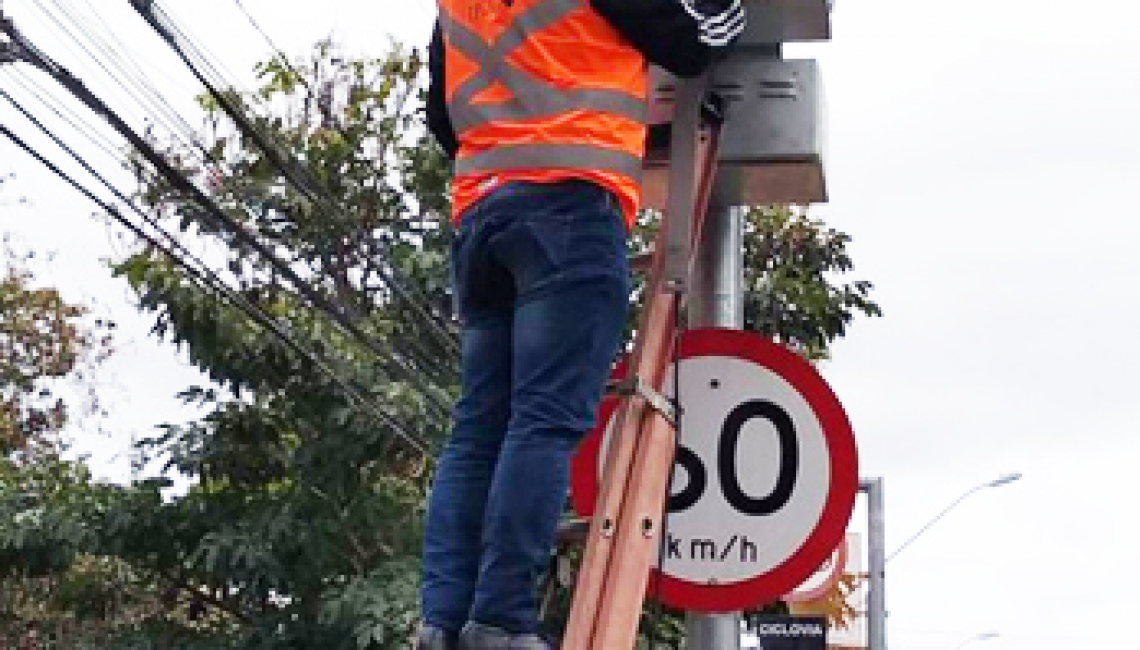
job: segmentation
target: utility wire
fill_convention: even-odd
[[[10,38],[18,56],[41,68],[94,112],[104,119],[147,159],[173,187],[186,195],[206,211],[218,226],[230,232],[242,243],[248,246],[264,258],[311,304],[333,317],[334,322],[351,336],[363,343],[379,357],[391,359],[416,387],[436,413],[446,418],[449,410],[444,401],[419,379],[418,373],[399,356],[387,356],[387,351],[381,348],[338,308],[306,282],[287,264],[279,258],[264,244],[242,226],[227,215],[201,190],[187,179],[147,142],[132,130],[122,119],[69,72],[46,56],[20,35],[10,21],[2,21],[0,27]],[[395,375],[392,368],[387,368],[388,374]]]
[[[168,19],[176,35],[192,49],[202,54],[200,56],[202,63],[215,78],[223,80],[226,87],[237,87],[238,84],[227,81],[238,77],[226,67],[225,62],[217,58],[212,58],[205,56],[205,48],[188,32],[179,27],[175,17],[172,13]],[[264,101],[259,97],[254,98],[260,102]]]
[[[190,69],[242,132],[260,148],[274,166],[316,207],[328,216],[336,212],[326,193],[319,191],[319,183],[295,160],[287,158],[245,114],[239,100],[220,91],[193,62],[176,33],[177,28],[152,0],[131,0],[131,4],[144,19],[167,43]],[[391,269],[381,266],[380,270],[384,280],[397,296],[405,301],[422,321],[429,325],[428,329],[451,354],[458,353],[458,347],[454,339],[440,324],[421,300],[416,300],[409,289],[395,276]]]
[[[241,99],[219,91],[218,85],[210,82],[208,74],[201,71],[192,60],[192,54],[208,66],[208,57],[194,46],[168,15],[148,0],[132,0],[132,4],[176,53],[211,94],[244,135],[266,154],[267,158],[304,197],[325,216],[332,217],[338,212],[330,193],[317,182],[305,167],[276,147],[267,134],[248,118]],[[417,291],[409,288],[390,265],[381,264],[373,267],[392,296],[403,301],[420,321],[428,325],[427,332],[450,355],[458,355],[458,346],[453,337],[426,306],[427,300]],[[441,383],[445,381],[439,374],[443,366],[416,339],[404,352],[410,360],[415,360],[421,371]],[[347,317],[358,318],[355,314],[347,313]]]
[[[181,131],[188,140],[197,143],[196,131],[155,86],[148,81],[146,74],[100,15],[88,1],[84,0],[89,14],[102,28],[107,38],[102,37],[91,21],[75,15],[79,11],[72,9],[69,13],[73,21],[85,35],[105,52],[125,78],[131,81],[143,95],[151,99],[151,105],[159,116],[165,116],[175,132]],[[64,6],[63,2],[56,0],[57,4]]]
[[[182,147],[191,150],[196,148],[208,156],[207,149],[197,141],[193,130],[146,80],[145,76],[141,79],[123,64],[121,59],[112,48],[106,45],[89,25],[91,21],[84,21],[77,17],[75,11],[58,0],[54,2],[54,11],[60,12],[59,18],[41,0],[34,0],[34,4],[52,24],[56,30],[68,36],[83,53],[83,60],[92,62],[129,98],[141,106],[147,127],[147,135],[152,139],[152,128],[164,123],[174,141],[182,142]],[[143,177],[145,166],[131,163],[125,148],[113,157],[127,169]],[[94,45],[94,51],[86,45],[80,35]],[[157,121],[150,120],[150,114],[157,115]],[[64,23],[64,19],[69,21],[74,30]],[[153,174],[146,174],[152,180],[158,177]],[[203,165],[208,166],[210,161],[203,159]],[[50,109],[58,113],[53,105],[48,104]],[[81,129],[73,124],[77,131]]]
[[[282,50],[275,43],[250,12],[246,8],[241,0],[234,0],[235,4],[250,24],[262,37],[286,67],[300,79],[308,88],[307,83],[294,67]]]
[[[209,59],[201,48],[195,46],[188,36],[161,7],[156,7],[153,0],[132,0],[132,4],[147,21],[179,56],[222,107],[243,133],[249,137],[266,153],[270,160],[286,177],[289,181],[328,216],[338,211],[329,192],[298,162],[276,148],[267,135],[248,119],[240,98],[225,95],[198,70],[190,59],[190,54],[196,50],[197,58],[210,67]],[[413,292],[388,268],[380,267],[382,278],[396,296],[406,301],[421,319],[431,326],[430,331],[450,353],[457,353],[458,349],[454,339],[425,305],[427,301],[422,295],[413,296]],[[296,71],[283,53],[278,50],[277,54],[291,70]],[[351,137],[338,125],[334,125],[347,140]],[[302,83],[312,92],[311,86],[301,77]]]
[[[5,56],[3,60],[10,61],[21,60],[30,56],[32,62],[39,65],[51,74],[58,81],[79,98],[90,108],[98,113],[114,126],[123,135],[134,144],[135,144],[139,151],[161,170],[169,179],[171,175],[169,169],[162,169],[164,166],[152,155],[146,155],[148,152],[148,147],[144,146],[140,146],[138,141],[132,138],[129,129],[124,129],[120,119],[118,125],[116,121],[117,116],[104,106],[93,106],[90,97],[86,97],[83,91],[82,84],[75,80],[76,84],[64,83],[66,79],[61,78],[60,71],[69,78],[71,75],[57,66],[52,62],[47,57],[36,51],[34,47],[24,41],[18,34],[14,34],[10,23],[4,31],[13,39],[13,43],[0,43],[0,48]],[[413,382],[419,386],[418,392],[423,396],[427,406],[434,407],[437,416],[446,416],[446,408],[441,406],[438,399],[430,392],[430,389],[426,389],[421,382],[416,381],[417,376],[414,371],[408,373]],[[438,373],[440,364],[437,363],[433,364],[424,364],[428,368],[434,368]],[[78,130],[83,131],[70,120],[65,120]],[[185,190],[182,184],[171,180],[173,184]],[[303,283],[296,286],[304,293],[304,285]],[[185,122],[183,121],[183,131],[193,131],[185,126]],[[403,364],[398,364],[403,370],[407,371],[409,369]],[[80,86],[79,93],[73,86],[77,84]],[[37,99],[44,101],[43,98],[37,95]],[[94,37],[88,32],[88,37],[94,39]],[[186,184],[186,179],[178,178]],[[95,102],[101,105],[97,98],[95,98]],[[54,107],[49,103],[47,104],[55,111]],[[110,72],[104,65],[104,71]],[[145,83],[139,85],[145,88]],[[192,194],[197,194],[197,192],[188,192]],[[212,211],[217,210],[215,205]],[[384,357],[383,352],[379,352]],[[391,368],[387,371],[392,372]],[[108,150],[104,147],[104,151]]]
[[[32,0],[31,6],[39,12],[31,15],[44,25],[47,30],[62,35],[66,47],[76,55],[77,62],[85,71],[107,78],[135,102],[145,106],[145,102],[125,83],[121,75],[115,73],[98,53],[91,48],[78,34],[86,29],[76,21],[71,19],[69,26],[56,12],[66,15],[66,12],[57,6],[53,9],[40,0]],[[130,117],[137,117],[138,113],[132,109]]]
[[[408,433],[403,426],[376,405],[372,404],[327,364],[282,330],[279,324],[262,309],[232,289],[214,272],[167,231],[152,217],[143,211],[58,137],[6,92],[0,89],[0,94],[43,133],[130,208],[181,252],[181,256],[131,223],[113,206],[99,199],[52,165],[45,162],[49,168],[90,198],[141,239],[162,252],[173,261],[186,269],[199,284],[225,298],[286,344],[332,378],[358,406],[381,417],[419,451],[427,452],[428,445],[418,436]],[[17,139],[16,143],[27,151],[28,147]],[[39,161],[44,162],[42,156],[30,151]],[[193,261],[197,267],[187,262],[186,257]]]
[[[215,76],[220,76],[209,62],[209,57],[191,42],[186,34],[164,13],[163,17],[168,25],[159,24],[158,17],[144,15],[144,18],[175,51],[239,127],[267,156],[275,167],[283,171],[287,181],[302,192],[310,202],[320,208],[323,215],[332,216],[340,210],[333,205],[330,192],[314,180],[308,185],[297,178],[313,179],[307,170],[295,160],[282,155],[274,159],[274,154],[280,154],[267,135],[246,117],[242,100],[217,92],[218,85],[209,83],[209,75],[196,68],[191,55],[210,67]],[[451,356],[458,355],[458,346],[453,336],[428,306],[428,299],[412,284],[407,283],[394,268],[382,262],[372,267],[391,295],[406,304],[418,319],[429,326],[426,331]],[[445,364],[440,364],[434,351],[426,349],[417,337],[403,352],[419,366],[419,370],[440,384],[448,380],[441,373]],[[277,49],[277,55],[286,67],[298,74],[301,83],[312,93],[307,80],[297,72],[284,53]],[[277,48],[244,7],[239,6],[271,46]],[[151,10],[150,5],[145,2],[131,2],[140,12]],[[353,138],[340,124],[333,123],[334,127],[347,139]],[[381,259],[386,244],[378,241]],[[359,318],[349,311],[348,317]],[[387,144],[380,149],[386,150]]]
[[[60,0],[55,0],[56,9],[74,25],[78,33],[86,37],[104,56],[100,57],[82,44],[79,38],[54,17],[49,15],[58,26],[82,47],[88,58],[95,59],[99,66],[124,93],[142,107],[145,112],[157,116],[159,124],[163,122],[174,139],[180,141],[185,148],[199,152],[202,165],[219,167],[206,146],[202,143],[195,130],[152,84],[147,81],[146,76],[125,52],[121,55],[90,25],[92,21],[80,19],[75,9]],[[114,34],[96,12],[92,11],[96,19],[114,38]],[[36,0],[36,4],[47,14],[47,10]],[[104,57],[113,69],[103,63]]]
[[[158,176],[144,165],[132,165],[121,143],[115,143],[102,134],[81,116],[66,107],[66,102],[49,101],[46,90],[34,79],[27,76],[16,67],[0,67],[0,72],[5,72],[23,91],[31,96],[60,119],[106,154],[124,170],[134,173],[138,179],[156,183]],[[30,114],[31,113],[17,104],[9,95],[7,99],[31,121],[44,130]],[[113,191],[116,189],[104,180],[104,184]],[[61,148],[67,149],[66,144],[56,141]],[[154,226],[165,234],[160,225]],[[167,235],[168,239],[175,241],[172,236]],[[44,131],[54,139],[53,134]]]
[[[273,318],[231,288],[213,271],[183,245],[155,219],[142,210],[96,170],[88,162],[1,88],[0,95],[12,106],[70,156],[86,171],[94,177],[131,209],[182,253],[183,259],[125,220],[111,205],[110,213],[133,232],[145,241],[157,247],[173,260],[191,272],[194,278],[206,281],[210,288],[226,297],[243,311],[263,325],[268,324],[271,331],[282,339],[289,347],[302,352],[300,344],[282,331]],[[311,353],[304,352],[304,356],[315,363],[322,363]],[[338,376],[333,376],[339,385],[348,383]],[[86,196],[91,197],[92,193],[78,187]],[[197,268],[186,262],[185,258],[192,260]],[[98,201],[101,207],[107,208],[103,201]],[[71,180],[65,176],[63,180]]]
[[[269,35],[241,0],[234,0],[235,4],[250,24],[260,35],[273,52],[275,57],[301,84],[310,93],[315,92],[308,80],[296,67],[285,53]],[[377,149],[381,157],[389,149],[396,137],[396,130],[392,129],[388,136],[382,140]],[[402,115],[405,104],[412,94],[410,88],[399,99],[394,110],[394,115]],[[340,122],[333,120],[331,126],[347,141],[352,141],[353,135],[347,131]],[[422,292],[417,291],[416,298],[425,304],[429,302]],[[458,348],[450,348],[451,353],[458,353]],[[446,335],[445,340],[451,340],[452,336]],[[207,58],[205,53],[201,53],[201,58]],[[415,291],[416,287],[412,284],[411,288]]]
[[[353,405],[379,417],[396,433],[415,449],[425,455],[431,453],[431,446],[419,436],[408,432],[393,416],[375,406],[325,362],[307,350],[293,338],[281,330],[279,325],[262,310],[228,287],[214,274],[206,274],[189,263],[164,244],[144,231],[124,217],[117,207],[105,201],[86,188],[27,144],[4,125],[0,123],[0,133],[109,214],[134,234],[184,268],[195,281],[223,296],[292,349],[327,375],[338,385]],[[78,160],[83,167],[106,184],[105,180],[83,161]],[[51,138],[75,158],[75,153],[48,132]],[[119,192],[115,191],[120,200],[125,200]],[[7,99],[11,100],[7,93],[3,93]],[[129,200],[129,205],[138,210]]]
[[[297,79],[310,93],[314,91],[306,78],[296,68],[286,55],[269,36],[254,17],[245,7],[241,0],[233,0],[255,30],[259,33],[274,52],[275,56]],[[378,149],[383,154],[393,142],[395,134],[395,128],[391,134],[383,140]],[[411,93],[407,92],[401,97],[394,112],[398,115],[402,114],[404,106]],[[332,126],[347,140],[351,141],[352,137],[339,122],[334,122]],[[426,298],[421,295],[420,298],[426,302]],[[202,58],[206,58],[203,53]]]
[[[288,182],[300,191],[311,204],[327,217],[334,217],[340,210],[331,198],[330,192],[317,182],[303,165],[277,148],[268,135],[246,116],[247,111],[240,98],[219,91],[217,84],[210,83],[209,75],[196,68],[192,58],[208,61],[204,53],[194,51],[192,43],[184,43],[186,38],[170,18],[146,0],[132,0],[133,5],[176,53],[207,89],[243,134],[265,153],[272,165],[282,172]],[[426,306],[426,299],[417,291],[410,290],[407,285],[389,265],[381,264],[373,267],[391,294],[410,308],[418,319],[429,326],[426,331],[449,354],[458,355],[458,347],[455,341]],[[410,359],[416,359],[421,371],[442,383],[444,379],[438,374],[443,366],[417,340],[404,351]],[[351,137],[342,131],[346,138]]]
[[[116,144],[93,127],[80,116],[64,106],[61,102],[50,100],[47,96],[47,92],[37,83],[14,67],[5,67],[0,69],[4,72],[26,93],[30,95],[49,110],[83,136],[96,147],[121,164],[124,168],[130,169],[122,150],[116,150]]]

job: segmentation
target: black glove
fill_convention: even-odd
[[[697,22],[701,41],[712,47],[723,47],[732,43],[743,31],[747,23],[746,13],[741,0],[677,0]]]

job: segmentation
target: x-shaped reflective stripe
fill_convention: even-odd
[[[449,99],[449,114],[458,133],[494,120],[514,121],[547,117],[575,110],[591,110],[619,115],[641,123],[645,121],[647,113],[646,103],[643,99],[621,91],[586,88],[559,88],[508,62],[507,55],[525,42],[527,38],[561,19],[581,6],[583,0],[547,0],[533,6],[515,18],[493,45],[489,45],[478,35],[441,10],[440,19],[450,45],[478,64],[479,71],[461,85]],[[496,80],[500,82],[513,94],[507,102],[492,104],[475,104],[471,101],[478,93],[492,86]]]

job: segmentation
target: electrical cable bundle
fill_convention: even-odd
[[[246,314],[251,320],[331,378],[352,406],[378,419],[415,450],[427,454],[432,450],[423,433],[425,426],[446,427],[449,409],[440,369],[447,366],[414,341],[401,350],[368,333],[359,317],[351,315],[310,281],[300,277],[288,261],[229,214],[154,147],[152,128],[161,128],[208,173],[221,176],[228,173],[189,124],[156,88],[89,3],[94,20],[81,18],[66,1],[56,0],[54,13],[39,0],[33,1],[57,31],[72,39],[125,94],[143,108],[147,123],[147,136],[143,136],[66,69],[56,63],[21,36],[9,20],[0,24],[10,39],[4,50],[44,71],[130,143],[137,155],[126,159],[105,131],[97,129],[64,104],[56,101],[31,78],[10,65],[0,67],[20,87],[122,167],[132,170],[141,180],[166,182],[182,200],[194,204],[230,240],[250,249],[279,276],[285,279],[310,307],[325,315],[345,337],[370,352],[389,380],[405,382],[414,388],[428,417],[414,426],[395,417],[313,350],[297,340],[287,327],[233,288],[149,214],[117,188],[87,160],[2,89],[3,98],[147,225],[143,227],[130,220],[113,204],[88,189],[2,124],[0,133],[65,180],[148,245],[186,269],[189,279]],[[132,0],[131,4],[177,53],[249,141],[254,143],[290,186],[325,218],[339,217],[344,209],[299,161],[283,152],[250,116],[250,109],[233,93],[220,90],[232,87],[209,58],[154,2]],[[423,294],[405,280],[391,264],[380,263],[388,293],[413,315],[415,329],[447,354],[456,354],[457,344]],[[256,29],[273,45],[239,1],[234,0]],[[106,38],[93,28],[100,23],[110,35]],[[273,46],[282,61],[288,60]]]

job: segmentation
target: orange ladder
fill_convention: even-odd
[[[702,119],[701,105],[708,77],[678,82],[676,90],[669,148],[669,197],[665,217],[654,246],[643,308],[621,400],[616,416],[613,442],[608,446],[597,504],[590,524],[585,553],[577,578],[571,610],[561,645],[564,650],[619,650],[633,648],[652,565],[659,550],[670,471],[674,461],[675,437],[673,404],[659,394],[676,342],[675,319],[691,267],[693,244],[698,241],[712,191],[719,144],[719,122]]]

